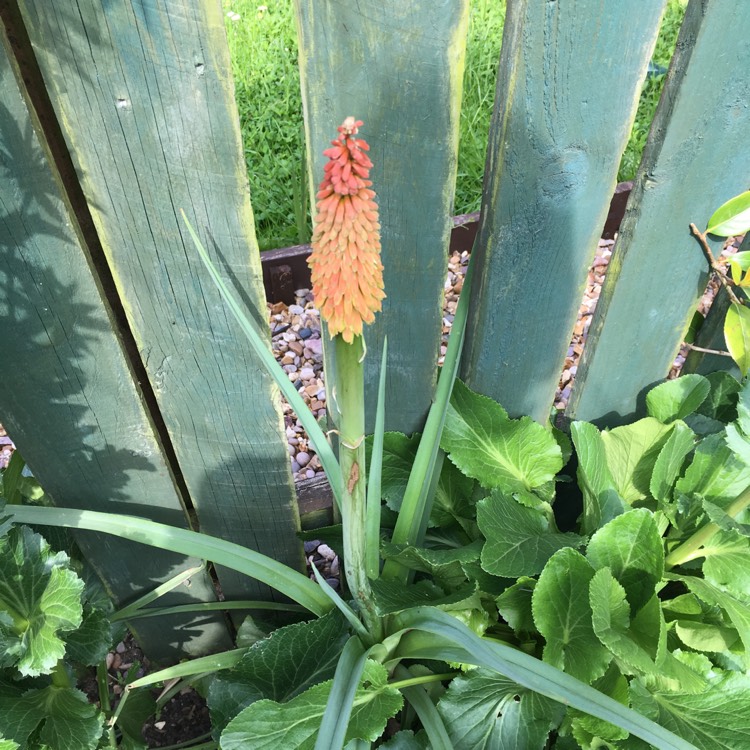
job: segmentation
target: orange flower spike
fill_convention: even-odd
[[[370,147],[364,140],[352,138],[363,123],[349,116],[338,129],[339,135],[323,153],[330,159],[324,169],[324,177],[317,194],[317,213],[312,241],[313,251],[308,261],[312,274],[312,284],[316,302],[328,326],[331,337],[340,334],[347,343],[351,343],[355,335],[361,335],[363,323],[373,323],[374,313],[381,310],[381,302],[384,297],[378,210],[368,173],[373,164],[366,153]]]

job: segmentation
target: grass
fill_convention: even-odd
[[[311,234],[304,170],[304,141],[295,26],[292,0],[224,0],[235,87],[259,245],[264,250],[306,242]],[[479,211],[488,132],[493,103],[504,16],[504,3],[493,0],[473,0],[468,35],[455,202],[455,214]],[[663,74],[645,80],[631,138],[623,155],[618,180],[632,179],[638,166],[664,81]],[[687,0],[669,0],[653,59],[654,64],[665,68],[669,65]]]

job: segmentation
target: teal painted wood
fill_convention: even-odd
[[[585,285],[616,182],[617,168],[635,115],[641,85],[654,44],[664,2],[632,0],[579,0],[563,3],[523,0],[508,4],[485,178],[482,219],[475,248],[476,262],[467,341],[461,374],[471,387],[499,401],[514,416],[529,414],[541,423],[547,421]]]
[[[388,336],[388,370],[386,408],[387,429],[410,433],[421,428],[434,391],[442,321],[443,288],[446,275],[457,159],[458,125],[468,13],[468,0],[385,0],[367,5],[340,0],[297,0],[303,102],[313,195],[322,178],[325,157],[321,155],[344,118],[351,115],[365,122],[360,134],[371,146],[373,188],[377,192],[380,212],[386,300],[375,324],[367,328],[366,386],[369,429],[373,424],[383,337]]]
[[[46,0],[22,0],[21,7],[51,98],[72,153],[93,218],[172,441],[202,531],[237,542],[301,569],[302,546],[295,536],[298,517],[277,389],[260,369],[212,283],[206,277],[179,212],[183,208],[228,280],[250,307],[259,327],[268,335],[260,265],[238,123],[221,4],[213,0],[176,0],[168,2],[88,0],[51,7]],[[275,597],[273,591],[237,573],[219,569],[219,578],[225,596],[249,598]]]
[[[44,137],[17,84],[4,40],[0,48],[0,318],[1,378],[0,417],[43,487],[59,506],[139,515],[187,528],[187,518],[130,369],[89,266],[86,249],[80,242],[77,226],[45,147]],[[75,538],[118,606],[201,561],[123,541],[114,536],[80,532]],[[136,621],[131,625],[150,657],[158,661],[175,659],[187,653],[198,655],[229,646],[231,642],[221,618],[200,616]],[[216,600],[208,574],[200,573],[162,600],[165,605]]]
[[[691,1],[684,20],[677,48],[612,257],[566,413],[571,418],[615,424],[643,411],[645,390],[666,376],[706,283],[708,269],[702,252],[689,231],[689,222],[703,227],[716,207],[747,188],[750,158],[746,135],[750,132],[750,5],[723,0]]]

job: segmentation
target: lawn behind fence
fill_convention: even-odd
[[[293,0],[223,0],[245,155],[249,178],[259,246],[263,250],[308,242],[310,234],[310,203],[304,173],[304,139]],[[464,82],[464,95],[460,124],[460,146],[454,213],[459,214],[479,211],[489,122],[492,110],[506,4],[497,0],[472,0]],[[665,78],[659,71],[668,67],[675,45],[687,0],[669,0],[653,57],[653,70],[645,81],[633,130],[621,162],[618,180],[631,180],[635,174]]]

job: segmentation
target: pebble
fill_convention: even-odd
[[[338,590],[340,585],[340,582],[338,578],[334,578],[330,577],[332,578],[327,578],[325,579],[327,584],[332,588],[336,590]]]
[[[300,375],[303,380],[311,380],[316,375],[313,369],[309,367],[303,367],[300,371]]]
[[[301,339],[305,340],[309,339],[312,335],[312,330],[308,328],[301,328],[299,331],[299,335]]]
[[[310,461],[310,455],[304,451],[300,451],[295,455],[296,463],[301,467],[306,466]]]
[[[320,544],[317,549],[318,553],[324,558],[328,560],[332,560],[336,557],[336,553],[326,544]]]
[[[312,554],[317,548],[320,544],[320,540],[311,540],[309,541],[305,541],[303,545],[305,554],[308,555]]]

